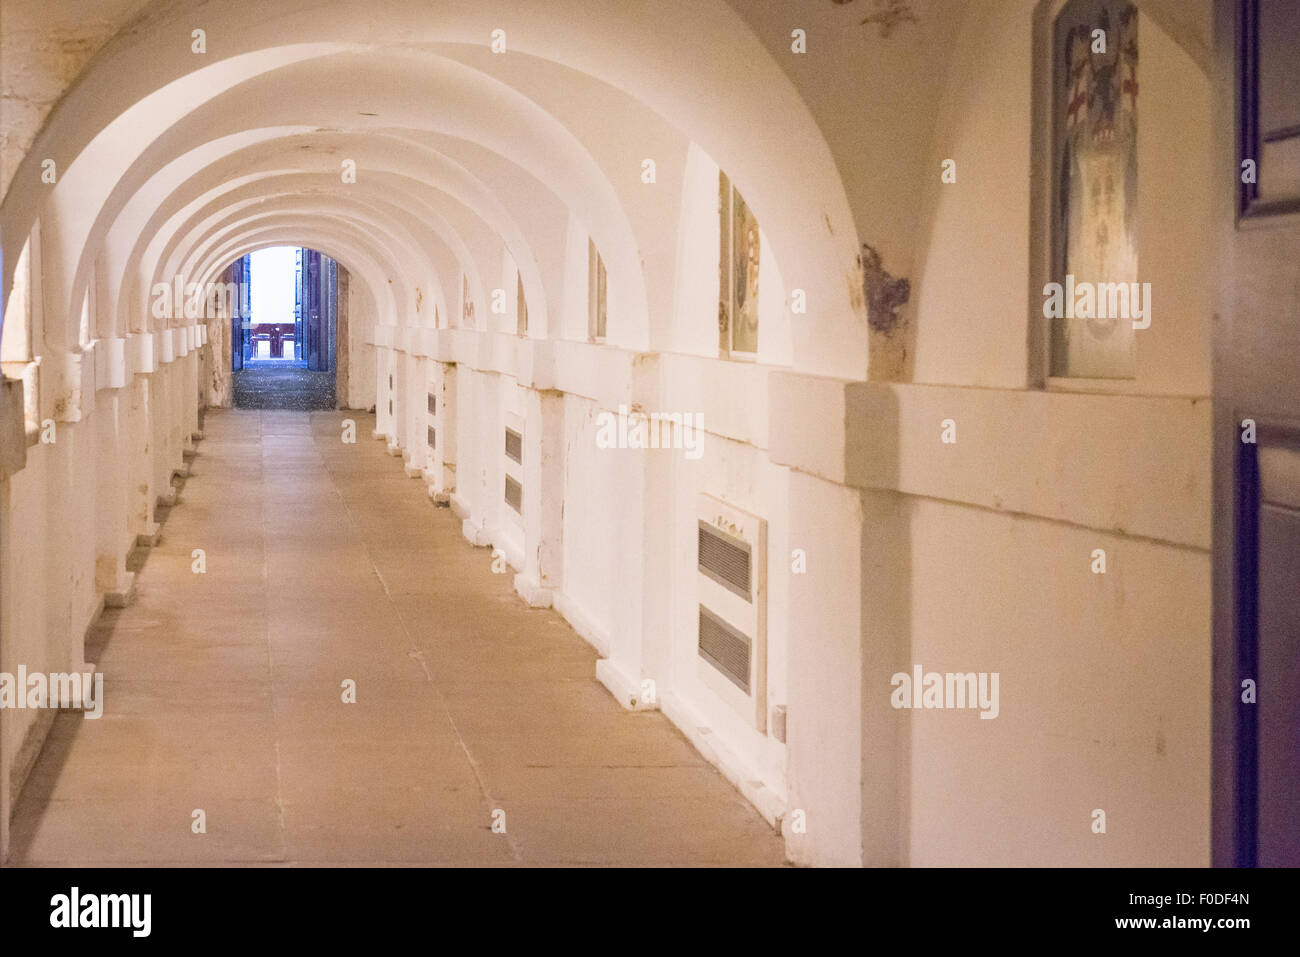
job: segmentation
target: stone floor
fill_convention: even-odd
[[[335,407],[335,378],[332,372],[310,371],[305,368],[289,365],[279,365],[268,362],[255,362],[232,374],[233,404],[239,409],[266,410],[296,410],[300,411],[331,410]]]
[[[784,860],[779,837],[659,712],[624,712],[594,678],[595,653],[553,612],[528,609],[511,590],[511,575],[492,575],[489,552],[467,544],[451,511],[437,507],[370,434],[374,418],[355,412],[357,444],[341,442],[343,413],[212,412],[190,475],[138,577],[138,598],[127,610],[105,612],[89,639],[87,654],[105,673],[103,718],[61,713],[14,812],[14,862],[34,864],[182,863],[776,865]],[[341,701],[343,680],[356,681],[356,704]],[[195,810],[205,812],[206,834],[191,830]],[[193,549],[204,549],[205,573],[195,573]],[[496,810],[504,812],[505,833],[491,829]]]

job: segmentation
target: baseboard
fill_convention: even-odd
[[[44,748],[57,715],[65,711],[72,713],[78,709],[46,708],[35,709],[36,718],[26,731],[23,740],[14,757],[14,763],[10,769],[9,788],[9,812],[11,816],[21,796],[22,791]],[[76,670],[81,673],[95,674],[98,670],[94,664],[84,662]],[[102,602],[100,610],[95,613],[86,629],[87,634],[94,625],[102,611]]]
[[[657,694],[650,700],[643,696],[640,682],[617,665],[613,659],[607,657],[596,661],[596,677],[611,693],[617,702],[625,709],[635,711],[659,710]]]
[[[483,527],[467,519],[462,521],[462,535],[472,544],[477,547],[489,547],[492,543],[491,538]]]
[[[23,740],[14,756],[14,762],[10,769],[9,792],[10,796],[9,809],[11,816],[20,798],[22,790],[43,748],[58,713],[57,709],[44,708],[36,710],[36,718],[24,734]]]
[[[684,735],[700,754],[728,780],[755,808],[764,819],[780,834],[788,803],[786,796],[778,794],[761,780],[757,771],[739,757],[703,722],[695,711],[675,695],[670,692],[661,695],[660,706],[663,713]]]
[[[134,599],[136,593],[135,584],[135,572],[125,572],[128,580],[124,588],[120,587],[116,590],[104,592],[104,605],[109,608],[119,609],[129,606]]]
[[[499,528],[485,528],[484,532],[489,544],[503,555],[508,566],[517,572],[521,572],[524,567],[524,549],[516,544]]]
[[[574,601],[560,590],[552,591],[552,606],[566,621],[580,637],[593,647],[602,658],[608,658],[610,651],[610,644],[608,635],[594,624]]]

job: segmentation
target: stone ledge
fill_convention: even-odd
[[[1211,402],[1208,398],[1115,395],[857,382],[773,370],[770,379],[770,455],[772,462],[852,488],[893,491],[1033,516],[1201,549],[1210,547],[1211,498],[1210,477]],[[956,424],[956,443],[941,443],[941,423],[948,418]],[[822,428],[808,429],[809,421],[825,423]]]
[[[25,398],[26,385],[23,379],[0,379],[0,476],[11,476],[25,468],[28,443],[26,425]]]

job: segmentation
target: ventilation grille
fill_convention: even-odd
[[[698,566],[700,571],[719,584],[748,601],[752,601],[751,590],[751,549],[748,543],[724,532],[705,522],[700,520],[698,536]]]
[[[522,438],[521,434],[510,428],[505,428],[505,434],[504,447],[505,455],[516,463],[522,464]]]
[[[436,449],[436,430],[430,425],[427,429],[427,443],[430,450]]]
[[[702,605],[699,608],[699,626],[698,649],[700,656],[724,675],[746,694],[750,694],[750,673],[751,643],[749,638],[732,627]]]
[[[437,398],[435,394],[428,394],[427,399],[427,410],[429,414],[437,415]]]
[[[504,499],[507,504],[518,513],[522,514],[522,485],[515,479],[508,475],[505,477],[504,490]]]

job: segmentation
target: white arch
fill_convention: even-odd
[[[856,238],[843,188],[823,138],[780,67],[726,4],[666,0],[651,21],[620,5],[594,5],[564,0],[519,9],[503,2],[446,2],[433,18],[426,5],[409,0],[379,0],[360,9],[341,0],[315,5],[309,18],[295,5],[233,0],[204,15],[213,24],[210,64],[196,71],[188,45],[189,26],[201,4],[188,0],[152,11],[135,29],[116,37],[56,111],[17,173],[0,215],[6,245],[27,234],[41,202],[32,189],[37,156],[88,156],[101,183],[106,169],[122,168],[120,152],[97,141],[92,151],[85,147],[119,115],[144,122],[132,103],[158,119],[143,126],[160,130],[198,102],[274,64],[340,50],[348,40],[401,37],[404,43],[456,42],[487,45],[493,25],[508,23],[513,49],[566,64],[621,88],[675,121],[726,168],[762,220],[792,282],[808,292],[813,319],[796,330],[796,365],[860,378],[865,368],[865,314],[855,274]],[[82,208],[101,206],[89,176],[75,191]],[[583,30],[570,33],[564,25],[581,21]],[[59,204],[60,215],[77,203]],[[749,94],[763,88],[762,101]],[[96,82],[116,73],[113,83]]]

